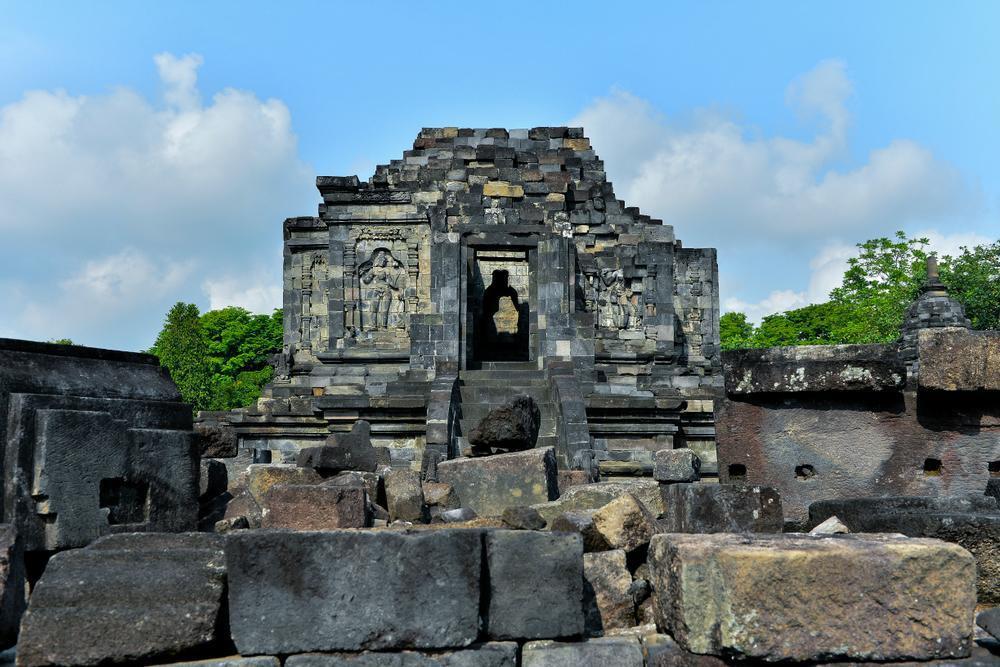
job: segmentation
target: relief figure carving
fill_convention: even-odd
[[[405,311],[404,295],[407,281],[407,273],[402,263],[396,259],[387,248],[382,247],[374,249],[371,258],[359,266],[358,273],[363,287],[362,301],[367,310],[362,319],[362,329],[367,330],[383,330],[393,328],[404,328],[405,324],[402,316]]]
[[[599,326],[607,328],[616,328],[622,330],[641,328],[642,323],[642,308],[637,304],[634,292],[626,283],[622,269],[602,269],[597,279],[597,285],[598,297],[597,301]]]

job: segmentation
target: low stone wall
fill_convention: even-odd
[[[991,476],[1000,476],[1000,405],[992,388],[1000,385],[1000,333],[974,332],[958,328],[920,330],[917,349],[919,373],[908,379],[905,360],[894,345],[798,347],[728,352],[724,356],[727,399],[719,405],[717,429],[720,480],[770,486],[780,490],[786,520],[798,523],[806,520],[809,503],[820,500],[885,495],[932,496],[983,493]]]

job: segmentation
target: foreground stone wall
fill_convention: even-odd
[[[908,359],[896,345],[830,346],[734,351],[724,355],[727,398],[718,413],[718,444],[721,480],[773,486],[780,491],[787,521],[804,522],[810,502],[829,499],[887,495],[936,496],[983,493],[990,478],[1000,476],[1000,407],[995,392],[1000,376],[1000,334],[946,327],[921,330],[913,336],[918,341],[915,359]]]

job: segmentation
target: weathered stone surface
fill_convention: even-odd
[[[971,647],[971,621],[975,603],[975,562],[965,549],[939,541],[883,535],[821,537],[801,535],[695,535],[665,534],[652,538],[649,557],[658,625],[672,634],[685,651],[718,655],[729,654],[764,660],[814,660],[837,657],[870,660],[930,659],[967,656]]]
[[[552,448],[545,448],[492,456],[449,460],[438,464],[438,481],[450,484],[456,491],[462,506],[470,508],[481,516],[498,516],[508,507],[531,505],[555,499],[557,492],[555,452]]]
[[[440,530],[411,534],[389,531],[333,531],[316,533],[284,531],[242,531],[227,536],[226,557],[229,576],[230,625],[235,644],[242,654],[286,654],[316,651],[349,651],[403,648],[440,648],[468,646],[477,638],[480,591],[481,537],[479,530]],[[365,563],[364,567],[345,567],[345,563]]]
[[[442,511],[452,509],[456,509],[460,506],[458,497],[453,488],[450,484],[439,482],[424,481],[422,484],[425,502],[429,507],[437,507]]]
[[[669,483],[682,482],[694,482],[700,478],[701,460],[691,449],[681,448],[679,449],[664,449],[656,451],[654,455],[654,464],[653,477],[656,481]]]
[[[469,441],[474,455],[481,455],[528,450],[534,448],[537,440],[541,419],[540,411],[534,400],[528,395],[518,395],[507,403],[490,411],[469,434]]]
[[[1000,641],[1000,607],[993,608],[979,613],[976,618],[977,625]]]
[[[920,330],[918,337],[919,373],[919,388],[940,391],[1000,391],[1000,331],[974,331],[958,327]]]
[[[300,450],[297,460],[299,466],[316,469],[322,475],[327,476],[350,470],[368,472],[375,471],[377,464],[376,450],[371,443],[369,422],[360,419],[354,425],[349,433],[336,433],[328,436],[325,445],[318,447],[307,447]]]
[[[17,537],[15,526],[11,524],[0,524],[0,648],[12,645],[17,637],[20,620],[25,608],[25,588],[26,584],[22,545]]]
[[[238,438],[234,427],[226,422],[211,420],[207,420],[194,423],[194,430],[197,435],[198,449],[202,458],[232,458],[238,455]]]
[[[365,501],[366,492],[363,486],[306,485],[276,484],[265,493],[262,505],[262,528],[283,528],[303,531],[345,528],[362,528],[368,524],[368,515]]]
[[[228,485],[228,473],[225,464],[217,460],[203,458],[200,463],[199,492],[199,497],[202,502],[226,492]]]
[[[721,659],[713,656],[695,654],[684,650],[668,635],[654,633],[645,634],[640,637],[646,667],[726,667],[728,663]]]
[[[262,656],[244,657],[236,655],[222,658],[214,658],[202,660],[178,662],[172,662],[168,664],[161,664],[160,667],[281,667],[281,661],[278,657],[266,656]]]
[[[107,537],[88,548],[55,554],[33,593],[23,621],[18,646],[18,664],[26,666],[64,664],[88,665],[129,661],[149,663],[153,659],[161,660],[185,651],[209,647],[223,638],[218,636],[225,591],[225,569],[220,537],[208,534],[126,534]]]
[[[637,498],[631,494],[624,494],[594,512],[593,521],[595,529],[612,549],[622,549],[632,551],[647,544],[655,529],[656,519]]]
[[[994,499],[986,496],[932,497],[895,497],[818,502],[810,506],[811,520],[820,520],[835,511],[852,532],[892,532],[914,537],[935,538],[958,544],[972,553],[977,562],[977,595],[981,603],[1000,604],[1000,513],[993,505]]]
[[[419,472],[408,469],[392,469],[384,475],[384,483],[389,515],[391,521],[399,520],[413,522],[424,522],[427,516]]]
[[[724,372],[726,391],[730,395],[777,393],[824,392],[890,391],[902,387],[906,377],[905,368],[892,345],[831,345],[827,346],[805,346],[734,350],[724,353]]]
[[[395,653],[372,652],[324,654],[306,654],[291,656],[285,661],[285,667],[339,667],[343,666],[360,667],[516,667],[518,648],[515,642],[489,642],[471,646],[465,649],[454,651],[403,651]]]
[[[605,637],[576,642],[534,641],[525,644],[522,654],[522,667],[609,667],[613,665],[617,667],[643,667],[643,656],[639,640],[633,637]]]
[[[832,516],[827,519],[816,526],[809,531],[810,534],[819,535],[846,534],[850,532],[849,528],[835,516]]]
[[[651,479],[620,479],[570,487],[557,501],[532,506],[549,522],[561,513],[572,510],[598,509],[628,492],[638,498],[654,516],[659,516],[664,510],[664,504],[661,496],[659,483]]]
[[[457,523],[469,521],[476,519],[478,515],[472,510],[468,508],[455,508],[457,509],[443,511],[440,516],[443,522],[448,523]]]
[[[665,484],[661,490],[666,509],[660,523],[663,532],[687,533],[753,532],[758,533],[780,533],[783,526],[782,504],[778,493],[772,488],[724,484]]]
[[[503,181],[488,181],[483,186],[483,195],[489,197],[503,197],[520,198],[524,196],[524,190],[522,186],[513,184]]]
[[[627,566],[625,553],[622,549],[603,552],[584,554],[584,601],[586,634],[593,636],[600,636],[609,630],[634,626],[636,621],[634,602],[631,590],[633,581]]]
[[[503,524],[508,528],[518,530],[541,530],[545,528],[546,522],[537,511],[527,506],[509,507],[504,510],[501,517]]]
[[[582,607],[583,581],[583,547],[581,537],[572,534],[525,531],[494,530],[488,532],[485,540],[487,564],[489,575],[489,602],[485,632],[493,639],[526,639],[557,638],[582,634],[584,627]]]
[[[272,486],[279,484],[302,484],[309,485],[322,483],[323,478],[310,468],[299,467],[293,464],[251,464],[248,469],[246,488],[251,497],[258,505],[262,504],[266,493]],[[227,511],[227,517],[231,515]]]
[[[607,550],[611,548],[607,543],[594,524],[594,515],[597,510],[570,510],[556,516],[548,525],[550,532],[568,532],[580,534],[583,541],[585,552],[595,552]]]
[[[566,470],[560,469],[557,474],[558,488],[561,495],[567,491],[570,487],[587,484],[591,483],[590,475],[587,471],[579,470]]]
[[[236,530],[242,530],[251,528],[248,518],[242,515],[229,518],[224,518],[218,521],[214,525],[214,531],[219,534],[224,534]]]

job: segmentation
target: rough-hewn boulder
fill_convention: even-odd
[[[278,484],[320,484],[323,480],[313,469],[298,467],[293,464],[253,464],[248,467],[246,487],[253,500],[259,504],[263,502],[264,496],[271,487]]]
[[[225,591],[223,537],[207,534],[117,534],[99,540],[87,548],[58,553],[52,558],[33,593],[23,621],[18,647],[18,664],[26,666],[63,664],[90,665],[128,661],[147,664],[155,660],[161,661],[182,652],[205,648],[226,639],[218,635]]]
[[[663,485],[661,489],[665,510],[660,522],[662,531],[680,533],[710,533],[733,532],[775,533],[781,532],[783,527],[783,517],[780,497],[776,490],[766,487],[725,484],[708,484],[692,483]]]
[[[392,469],[385,474],[384,482],[388,513],[391,521],[399,520],[413,522],[422,522],[426,520],[427,514],[419,472],[408,469]]]
[[[548,524],[549,530],[553,532],[567,532],[580,534],[583,541],[585,552],[595,552],[608,550],[610,547],[594,525],[594,515],[597,510],[570,510],[558,515]]]
[[[329,435],[324,446],[303,448],[298,454],[297,465],[317,470],[320,474],[327,476],[350,470],[370,472],[377,470],[377,454],[371,443],[369,422],[360,419],[354,425],[349,433],[337,433]]]
[[[486,457],[466,458],[443,461],[438,464],[438,480],[451,485],[457,493],[461,506],[471,508],[480,516],[499,516],[508,507],[537,504],[555,499],[558,493],[554,449],[544,448]]]
[[[490,411],[469,434],[469,442],[473,455],[483,455],[532,449],[536,444],[541,421],[540,410],[531,397],[526,395],[518,395],[507,403]]]
[[[596,530],[610,548],[631,551],[646,545],[656,529],[656,519],[636,497],[630,494],[624,494],[594,512],[593,521]]]
[[[654,461],[653,478],[660,482],[671,483],[696,481],[700,478],[701,460],[691,449],[684,448],[664,449],[654,452]]]
[[[545,528],[546,522],[537,511],[527,506],[507,507],[501,515],[501,519],[505,527],[517,530],[541,530]]]
[[[551,521],[561,513],[572,510],[598,509],[626,493],[630,493],[646,506],[652,515],[658,516],[665,510],[659,483],[651,479],[618,479],[570,487],[554,501],[533,506],[547,521]]]
[[[583,586],[583,547],[581,537],[573,534],[526,531],[495,530],[488,532],[485,540],[487,564],[489,575],[489,603],[487,615],[486,632],[492,639],[534,639],[567,637],[581,634],[584,627],[582,602]]]
[[[329,531],[325,532],[241,531],[229,535],[226,542],[231,632],[237,647],[242,654],[290,654],[308,652],[463,647],[477,640],[478,631],[481,561],[481,531],[444,529],[412,534],[390,531]],[[353,563],[364,567],[344,566]]]
[[[232,458],[238,455],[238,440],[236,432],[233,426],[227,422],[211,420],[194,423],[194,429],[196,434],[199,451],[202,458]]]
[[[813,660],[836,658],[863,660],[931,659],[967,656],[970,652],[972,619],[975,606],[975,562],[963,548],[940,541],[885,535],[819,537],[803,535],[655,535],[650,543],[649,560],[658,625],[671,634],[685,650],[703,654],[732,655],[761,660]]]

